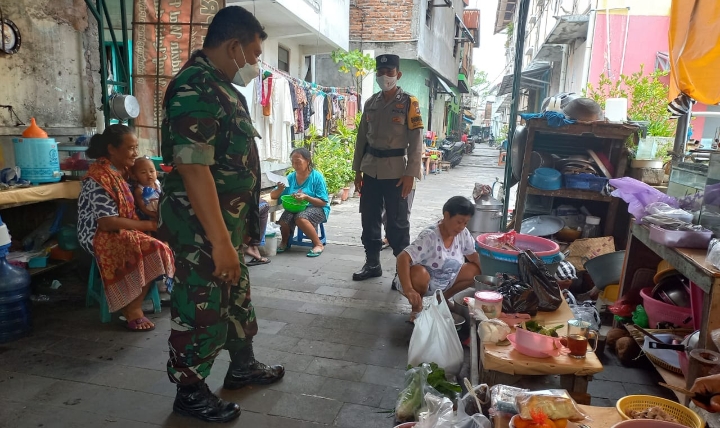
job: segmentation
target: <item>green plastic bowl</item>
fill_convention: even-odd
[[[290,195],[282,195],[281,198],[282,205],[284,209],[291,213],[297,213],[301,212],[306,209],[306,208],[309,203],[308,201],[297,200],[294,196]]]
[[[155,167],[156,170],[161,170],[161,166],[160,166],[163,162],[163,158],[161,157],[150,157],[150,159],[153,163]]]
[[[73,251],[79,249],[79,244],[76,226],[72,225],[66,225],[61,227],[56,236],[60,248],[67,251]]]

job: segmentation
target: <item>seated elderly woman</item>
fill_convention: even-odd
[[[422,309],[422,297],[431,295],[437,290],[441,290],[447,300],[457,293],[474,285],[474,277],[481,273],[480,261],[472,235],[466,227],[475,211],[474,206],[466,197],[456,196],[449,199],[443,206],[443,218],[437,223],[422,231],[418,236],[397,258],[397,275],[394,280],[395,286],[408,300],[412,307],[411,322]]]
[[[324,247],[318,236],[317,229],[318,225],[327,221],[330,211],[329,198],[325,179],[321,172],[314,168],[309,150],[305,148],[296,148],[291,153],[291,162],[295,171],[288,175],[288,187],[280,183],[271,193],[271,198],[277,199],[285,195],[291,195],[300,200],[309,202],[308,207],[298,213],[291,213],[285,210],[278,222],[281,228],[281,242],[277,252],[281,253],[285,251],[288,241],[293,236],[296,225],[312,242],[314,248],[307,253],[307,257],[319,257]]]
[[[131,129],[123,125],[110,125],[103,133],[93,136],[86,154],[93,159],[98,159],[89,168],[88,174],[84,177],[78,203],[78,236],[81,246],[93,256],[98,266],[110,312],[121,311],[127,321],[127,328],[133,331],[148,331],[154,329],[154,324],[143,315],[142,304],[150,285],[159,277],[173,278],[174,274],[174,259],[170,247],[145,233],[157,230],[157,220],[138,220],[132,192],[126,180],[137,156],[138,141]]]

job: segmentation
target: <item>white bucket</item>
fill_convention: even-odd
[[[617,122],[621,123],[627,120],[628,103],[626,98],[610,98],[606,100],[605,115],[606,119],[611,122]]]
[[[268,257],[276,256],[277,252],[278,240],[275,234],[266,234],[265,237],[265,243],[264,248],[265,252],[265,256]]]

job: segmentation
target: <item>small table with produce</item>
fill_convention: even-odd
[[[472,362],[479,361],[480,367],[480,382],[490,385],[501,383],[512,383],[506,378],[511,377],[556,375],[560,376],[561,386],[569,391],[575,400],[583,404],[589,404],[591,398],[587,393],[588,382],[592,379],[592,375],[601,372],[604,368],[594,352],[588,351],[585,358],[579,359],[568,356],[565,352],[556,357],[536,358],[521,354],[511,345],[504,346],[493,344],[485,344],[478,341],[480,346],[472,348]],[[539,312],[534,320],[543,325],[548,326],[564,325],[557,331],[560,338],[565,335],[568,320],[575,318],[568,304],[564,301],[559,309],[553,312]]]

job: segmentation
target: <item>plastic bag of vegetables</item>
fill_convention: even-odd
[[[405,374],[405,387],[399,394],[395,409],[395,417],[398,422],[403,422],[416,421],[421,408],[425,403],[424,397],[427,392],[440,397],[442,395],[429,385],[427,379],[432,370],[430,364],[422,364],[420,366],[407,370]]]
[[[457,411],[453,410],[453,403],[446,397],[438,397],[431,394],[425,394],[425,400],[426,410],[420,414],[419,421],[414,428],[491,428],[490,421],[482,414],[469,415],[464,412],[465,406],[462,399],[458,404]]]

